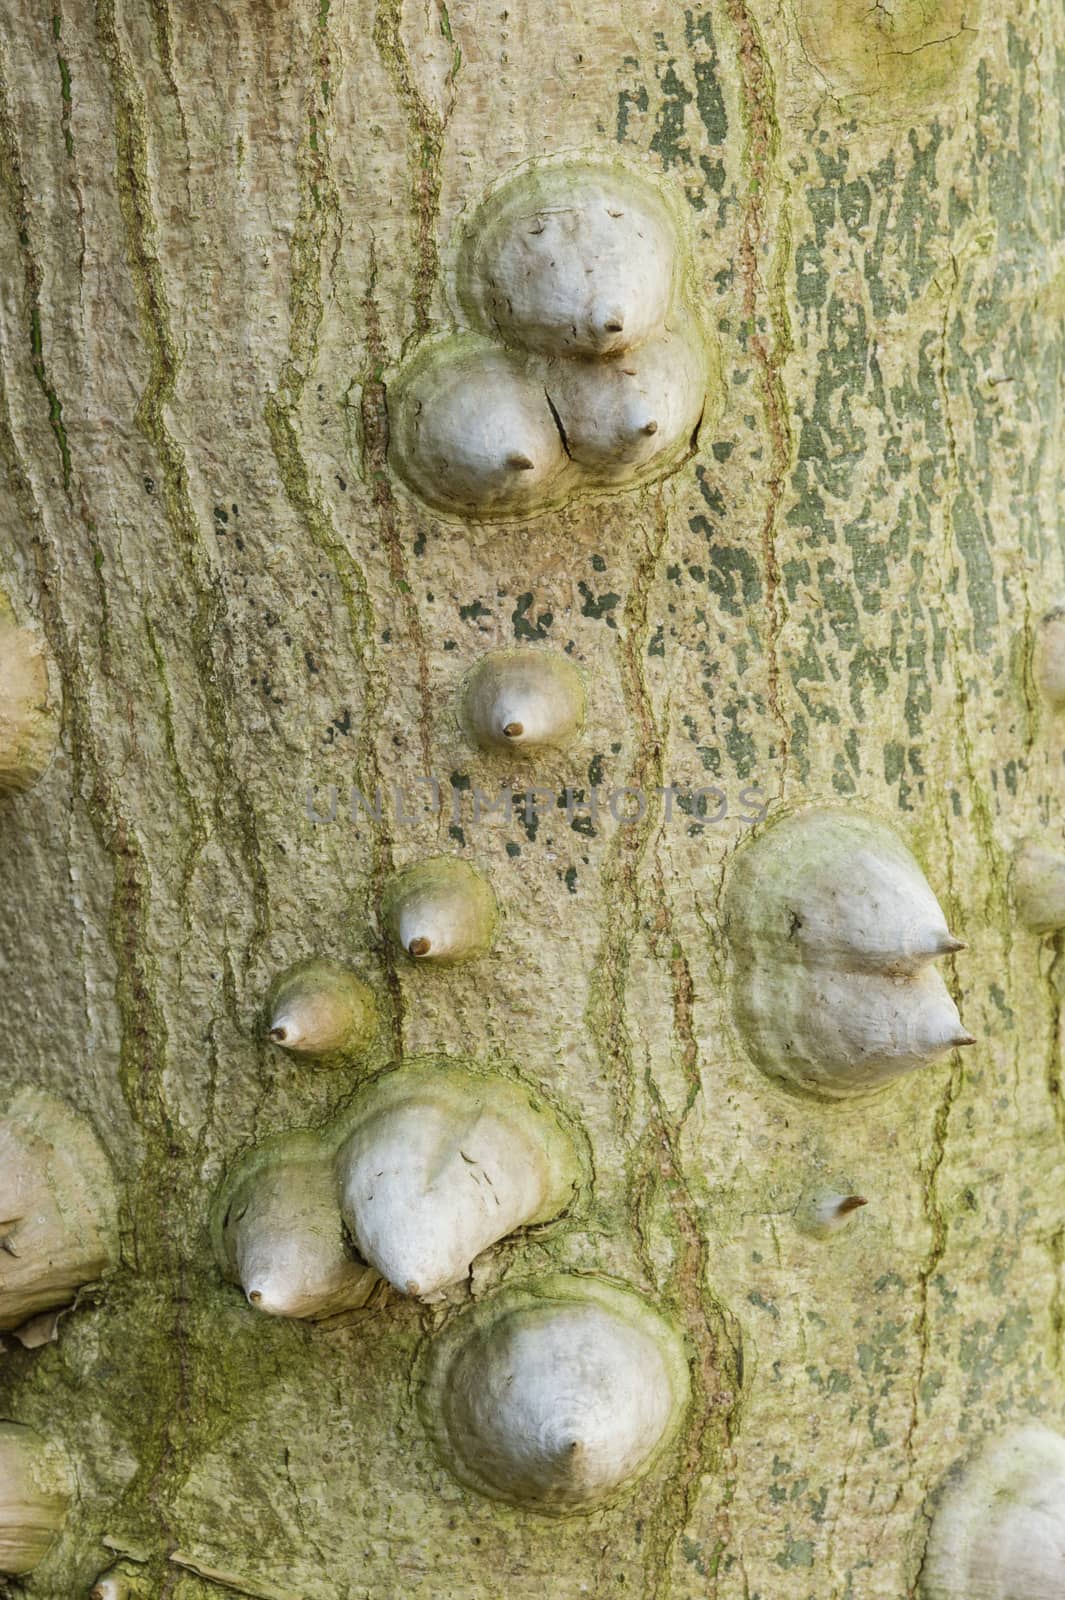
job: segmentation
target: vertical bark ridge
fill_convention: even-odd
[[[60,462],[64,489],[70,496],[72,476],[71,455],[63,418],[63,405],[46,366],[41,302],[42,266],[30,239],[30,199],[23,176],[17,135],[11,109],[6,53],[0,42],[0,149],[2,153],[5,183],[9,193],[9,204],[18,232],[24,285],[29,311],[29,340],[34,378],[46,403],[49,423]]]
[[[424,337],[431,329],[433,301],[440,275],[439,226],[442,163],[446,123],[419,88],[403,35],[402,0],[378,0],[374,15],[373,42],[405,114],[413,219],[414,265],[411,300],[414,336]],[[400,597],[417,667],[422,708],[421,741],[426,774],[432,774],[431,699],[426,643],[408,572],[387,463],[388,437],[385,374],[390,358],[375,295],[375,262],[371,253],[370,273],[364,303],[367,316],[367,367],[363,385],[362,412],[365,467],[378,522],[388,554],[391,581]],[[448,27],[445,10],[442,31]]]
[[[366,572],[336,528],[334,517],[313,474],[301,442],[299,406],[315,366],[324,313],[322,290],[328,236],[332,232],[331,273],[343,242],[344,223],[332,162],[333,105],[337,94],[335,48],[329,24],[329,5],[324,3],[319,13],[314,68],[308,78],[308,103],[299,152],[300,204],[293,241],[289,296],[290,326],[287,357],[278,379],[277,390],[264,401],[264,413],[273,454],[289,502],[314,546],[327,558],[337,578],[349,623],[351,646],[364,674],[364,698],[355,759],[356,786],[371,799],[383,781],[376,743],[386,695],[376,641],[378,622]],[[383,821],[371,831],[371,879],[376,899],[392,865],[394,840],[387,822]],[[389,1023],[396,1052],[402,1049],[404,998],[388,946],[381,953],[390,1001]]]
[[[637,1204],[642,1205],[664,1184],[671,1228],[675,1227],[672,1268],[659,1288],[678,1306],[690,1344],[693,1399],[677,1474],[668,1485],[655,1520],[647,1566],[649,1596],[670,1595],[675,1581],[678,1546],[685,1537],[698,1499],[700,1477],[721,1463],[742,1409],[742,1333],[737,1319],[712,1290],[710,1252],[700,1208],[681,1151],[688,1115],[700,1090],[699,1051],[693,1028],[693,987],[690,966],[675,928],[661,860],[655,855],[653,881],[657,911],[650,935],[651,947],[670,973],[675,1032],[688,1092],[679,1116],[672,1114],[650,1068],[644,1074],[649,1110]],[[717,1514],[710,1594],[719,1594],[720,1555],[735,1537],[725,1496]]]
[[[743,0],[728,0],[727,12],[739,42],[738,60],[741,76],[741,102],[746,133],[745,164],[748,189],[744,204],[740,256],[745,334],[759,368],[771,463],[761,535],[765,588],[765,641],[769,702],[780,729],[779,765],[782,794],[786,778],[792,728],[783,701],[780,647],[786,609],[777,544],[778,521],[792,459],[792,430],[782,368],[791,348],[791,335],[784,291],[791,257],[787,188],[778,172],[779,139],[772,68],[754,16]],[[765,205],[771,193],[781,211],[775,230],[771,228]],[[773,333],[770,343],[759,328],[766,318]],[[763,259],[770,257],[768,285],[763,282]]]
[[[626,1014],[626,981],[640,913],[639,872],[658,823],[661,805],[652,795],[663,774],[663,751],[643,666],[648,640],[648,592],[662,559],[668,532],[661,511],[654,532],[646,534],[624,606],[623,629],[619,631],[617,654],[632,751],[625,785],[641,792],[647,801],[642,817],[629,827],[619,827],[605,850],[601,872],[605,920],[589,985],[585,1021],[601,1060],[610,1064],[619,1138],[628,1146],[635,1116],[636,1072]]]
[[[169,0],[147,0],[154,25],[156,47],[160,66],[167,86],[171,94],[178,117],[184,155],[185,191],[189,212],[193,210],[190,185],[191,151],[188,121],[175,67],[173,19],[170,8]]]
[[[935,1112],[932,1124],[931,1150],[922,1162],[924,1214],[931,1232],[930,1248],[916,1271],[917,1304],[915,1328],[918,1349],[914,1372],[911,1378],[911,1401],[909,1418],[904,1439],[904,1448],[912,1470],[917,1458],[916,1440],[920,1424],[920,1410],[923,1383],[927,1369],[933,1333],[929,1302],[932,1283],[948,1251],[949,1221],[939,1190],[940,1175],[947,1158],[951,1113],[960,1095],[964,1070],[960,1062],[955,1061]],[[899,1498],[904,1490],[900,1484]]]
[[[362,469],[387,555],[389,575],[393,591],[398,596],[416,664],[420,702],[419,736],[425,775],[431,775],[434,766],[431,729],[432,701],[426,640],[410,581],[388,462],[389,441],[385,373],[389,358],[379,305],[376,299],[376,249],[371,241],[368,277],[363,303],[366,319],[366,366],[363,376],[360,412],[362,433]]]
[[[269,921],[269,896],[253,808],[231,758],[226,694],[221,683],[221,656],[216,642],[224,635],[226,598],[214,568],[191,496],[184,450],[169,430],[166,414],[173,398],[180,361],[157,243],[148,160],[148,131],[142,98],[130,59],[120,42],[116,0],[97,0],[97,24],[101,46],[109,67],[114,111],[117,186],[126,233],[126,254],[141,313],[142,331],[149,358],[149,376],[138,406],[137,422],[160,462],[166,514],[195,597],[195,610],[190,633],[207,721],[209,748],[219,781],[214,820],[223,834],[234,835],[238,856],[244,867],[254,917],[247,960],[266,937]]]
[[[441,119],[418,88],[402,33],[402,0],[376,0],[372,39],[392,82],[407,119],[409,162],[414,219],[415,270],[412,303],[414,332],[423,336],[431,326],[432,302],[439,273],[439,248],[436,234],[441,192],[440,164],[445,130]]]
[[[119,1068],[123,1092],[145,1140],[141,1169],[132,1174],[124,1195],[125,1245],[130,1270],[160,1282],[183,1283],[186,1267],[183,1247],[157,1222],[181,1204],[183,1187],[167,1128],[158,1072],[166,1058],[168,1039],[155,973],[149,956],[151,911],[150,873],[143,844],[118,802],[119,793],[95,734],[89,705],[90,673],[68,631],[63,613],[64,585],[43,511],[37,504],[29,474],[22,465],[12,425],[6,384],[0,363],[0,448],[18,485],[28,525],[44,523],[45,536],[36,541],[43,616],[62,674],[66,723],[70,733],[76,780],[111,866],[113,883],[107,930],[116,965],[116,1003],[123,1019]],[[141,1418],[141,1449],[136,1476],[123,1499],[132,1504],[145,1495],[161,1527],[168,1527],[163,1482],[175,1456],[171,1429],[177,1425],[184,1380],[184,1362],[171,1360],[174,1340],[180,1353],[182,1332],[164,1299],[144,1305],[137,1320],[138,1360],[146,1370],[159,1370],[159,1381]]]

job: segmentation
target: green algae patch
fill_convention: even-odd
[[[981,0],[843,0],[825,5],[824,0],[794,0],[795,14],[804,49],[836,95],[882,97],[886,108],[925,104],[952,84],[964,69],[979,34]]]

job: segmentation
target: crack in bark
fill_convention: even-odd
[[[946,1159],[951,1111],[960,1094],[964,1073],[961,1063],[955,1062],[933,1121],[932,1153],[924,1172],[923,1193],[926,1217],[932,1230],[932,1241],[928,1254],[917,1273],[918,1303],[915,1330],[918,1343],[918,1363],[911,1387],[912,1391],[909,1418],[902,1443],[912,1477],[916,1472],[917,1456],[915,1440],[919,1425],[920,1392],[931,1347],[930,1289],[932,1280],[946,1254],[949,1232],[948,1220],[940,1202],[938,1190],[939,1175]],[[892,1505],[898,1504],[906,1486],[901,1482]]]

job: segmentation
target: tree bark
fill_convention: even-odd
[[[17,0],[0,14],[0,577],[21,620],[40,623],[63,684],[62,745],[36,789],[0,800],[6,1088],[41,1085],[84,1116],[106,1148],[119,1184],[122,1265],[34,1351],[5,1340],[0,1413],[65,1446],[78,1495],[52,1551],[14,1593],[77,1596],[121,1553],[146,1594],[190,1599],[225,1592],[313,1600],[631,1595],[661,1600],[892,1600],[915,1593],[937,1485],[983,1433],[1032,1414],[1064,1425],[1062,934],[1026,932],[1010,899],[1010,860],[1022,838],[1062,847],[1062,728],[1032,671],[1039,619],[1065,596],[1062,435],[1065,5],[878,7],[812,0],[538,7],[347,0]],[[388,385],[422,339],[452,325],[447,286],[457,234],[489,189],[525,161],[557,155],[627,162],[683,207],[693,291],[722,379],[692,455],[660,480],[571,503],[518,524],[447,520],[407,494],[388,462]],[[370,1070],[430,1051],[516,1067],[583,1131],[590,1174],[570,1215],[479,1256],[469,1284],[428,1308],[397,1295],[326,1325],[257,1315],[218,1270],[207,1226],[213,1196],[239,1154],[272,1134],[327,1124]],[[765,802],[770,814],[827,801],[888,820],[912,847],[966,949],[942,968],[976,1043],[864,1100],[830,1104],[793,1095],[755,1069],[735,1028],[721,898],[729,861]],[[495,1285],[557,1270],[604,1275],[639,1291],[686,1336],[694,1402],[670,1455],[613,1507],[558,1520],[497,1504],[457,1484],[433,1453],[417,1411],[417,1361],[444,1322]],[[513,769],[472,749],[455,715],[461,677],[485,651],[528,641],[570,654],[590,688],[581,741]],[[389,949],[378,915],[393,870],[441,852],[471,860],[493,884],[503,923],[488,957],[430,973]],[[281,971],[311,954],[348,961],[373,987],[383,1027],[358,1070],[302,1067],[263,1037],[262,1000]],[[513,771],[518,790],[604,792],[598,819],[563,804],[474,821],[473,790],[496,791]],[[795,1221],[811,1184],[845,1179],[869,1202],[844,1231],[815,1241]],[[624,788],[648,797],[642,817],[619,823],[607,796]],[[348,814],[353,785],[383,816]]]

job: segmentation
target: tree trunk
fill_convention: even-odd
[[[623,1595],[658,1600],[892,1600],[915,1594],[939,1484],[984,1434],[1033,1415],[1063,1425],[1062,933],[1025,927],[1010,885],[1020,841],[1062,848],[1062,724],[1039,676],[1039,622],[1062,598],[1065,7],[754,0],[546,7],[338,0],[15,0],[0,15],[0,436],[3,581],[20,622],[41,628],[63,687],[61,745],[36,788],[1,800],[6,1091],[44,1088],[92,1127],[115,1169],[122,1259],[33,1350],[6,1336],[0,1413],[63,1447],[78,1493],[47,1556],[11,1593],[80,1596],[116,1560],[138,1594],[334,1600]],[[528,163],[563,155],[579,165],[621,161],[679,215],[684,294],[707,340],[707,404],[694,446],[668,469],[511,520],[442,514],[409,490],[389,453],[390,396],[404,363],[461,313],[450,290],[458,242],[486,195]],[[374,1072],[429,1052],[509,1074],[538,1091],[574,1134],[584,1176],[563,1218],[514,1233],[478,1255],[468,1280],[426,1303],[392,1290],[325,1322],[260,1314],[223,1275],[210,1239],[210,1208],[235,1161],[273,1134],[331,1126]],[[802,1095],[758,1069],[737,1019],[725,893],[734,852],[813,803],[888,824],[911,847],[965,950],[938,963],[975,1043],[853,1099]],[[475,1298],[557,1271],[628,1286],[684,1338],[692,1400],[665,1453],[615,1500],[563,1517],[500,1502],[459,1481],[436,1453],[424,1414],[423,1363]],[[578,741],[514,760],[476,750],[457,713],[462,677],[486,651],[526,644],[569,656],[588,689]],[[380,907],[397,869],[442,854],[468,860],[492,884],[501,919],[489,954],[431,971],[389,943]],[[277,976],[308,955],[347,962],[373,989],[381,1026],[367,1056],[322,1068],[265,1037],[263,1002]],[[809,1195],[834,1185],[869,1202],[826,1238],[801,1226]],[[512,819],[473,811],[509,781],[519,793]]]

